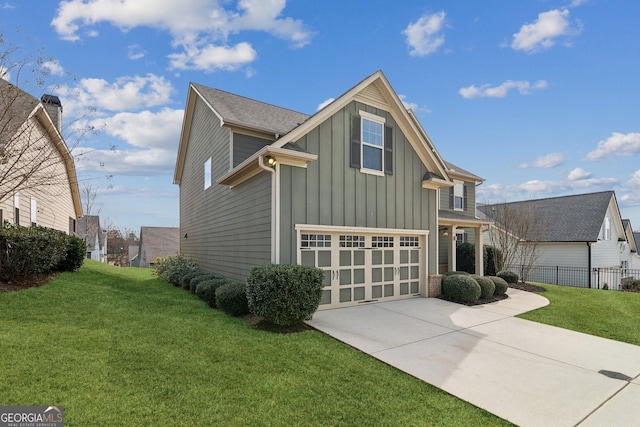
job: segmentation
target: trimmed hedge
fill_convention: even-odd
[[[202,275],[202,271],[197,268],[198,267],[194,267],[191,269],[186,271],[180,278],[179,283],[181,288],[185,290],[189,290],[190,288],[190,283],[192,279],[199,275]]]
[[[247,283],[246,293],[250,312],[263,318],[267,321],[279,325],[288,326],[310,318],[317,309],[321,300],[321,290],[323,286],[324,270],[314,267],[298,265],[270,265],[252,267]]]
[[[249,314],[248,300],[246,294],[246,283],[235,282],[233,283],[228,283],[217,288],[215,292],[217,306],[226,313],[232,316],[240,316]]]
[[[466,242],[459,244],[456,248],[456,265],[458,270],[461,271],[467,272],[471,274],[475,273],[475,245],[471,243]]]
[[[82,246],[75,239],[68,239],[64,232],[39,226],[25,227],[14,225],[6,225],[0,228],[0,279],[8,281],[40,274],[47,274],[60,269],[75,269],[77,264],[81,265],[84,260],[84,252],[81,263],[74,255]],[[69,265],[63,264],[69,253]]]
[[[497,272],[497,261],[501,261],[503,256],[502,251],[498,248],[494,246],[488,245],[484,245],[483,251],[484,261],[484,276],[495,276]]]
[[[442,279],[442,293],[451,300],[456,302],[467,303],[473,303],[477,302],[481,294],[481,288],[477,281],[473,279],[470,275],[462,275],[459,274],[455,275],[450,275]]]
[[[492,280],[495,286],[495,290],[494,295],[501,296],[506,294],[508,287],[508,283],[503,279],[499,277],[495,276],[486,276],[491,280]]]
[[[154,268],[155,274],[164,280],[176,286],[180,286],[180,280],[181,276],[197,267],[194,261],[180,254],[176,255],[159,258],[155,261]]]
[[[196,276],[190,280],[189,289],[191,293],[195,294],[196,292],[197,286],[201,283],[205,281],[216,279],[220,279],[224,277],[210,273],[205,273],[201,272],[201,274]]]
[[[504,270],[497,273],[496,276],[501,278],[507,282],[508,283],[517,283],[519,279],[518,275],[515,273],[510,271]]]
[[[216,290],[220,287],[229,283],[227,279],[221,278],[216,278],[208,280],[202,282],[197,285],[195,294],[201,299],[207,303],[210,307],[215,308],[217,307],[216,298]]]
[[[472,278],[480,285],[481,291],[480,299],[484,300],[492,298],[494,296],[495,288],[496,288],[494,282],[488,278],[483,276],[473,275]]]
[[[455,275],[464,275],[469,276],[470,274],[470,273],[463,271],[449,271],[442,274],[442,280],[443,280],[447,277]]]

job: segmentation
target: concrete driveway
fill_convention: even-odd
[[[418,298],[316,312],[308,324],[388,364],[520,426],[627,426],[640,424],[640,347],[520,319],[512,316],[548,305],[548,300],[537,294],[509,289],[509,299],[483,306],[469,307],[433,298]]]

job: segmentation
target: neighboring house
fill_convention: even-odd
[[[138,267],[153,267],[157,258],[169,256],[178,254],[180,250],[180,230],[176,227],[141,227],[140,232],[138,263]]]
[[[99,215],[86,215],[77,219],[77,235],[87,244],[86,254],[86,258],[106,263],[107,261],[107,231],[101,228]]]
[[[82,216],[82,212],[74,163],[73,159],[61,135],[62,107],[60,100],[53,95],[43,95],[42,102],[1,78],[0,78],[0,225],[5,222],[25,226],[38,225],[72,233],[76,231],[76,218]]]
[[[544,227],[537,239],[538,254],[535,266],[552,266],[580,268],[585,272],[584,277],[575,276],[572,280],[586,281],[575,286],[591,286],[598,280],[594,271],[600,268],[611,268],[618,269],[628,265],[630,251],[624,249],[630,247],[625,231],[614,191],[592,193],[531,200],[495,205],[485,205],[478,207],[490,220],[492,211],[496,207],[505,205],[513,207],[524,212],[532,212]],[[490,241],[490,236],[484,239]],[[494,227],[500,227],[498,223]]]
[[[492,223],[484,218],[478,218],[476,210],[476,187],[485,181],[484,179],[449,162],[445,162],[448,174],[453,179],[453,186],[440,190],[440,203],[438,224],[439,232],[439,272],[456,271],[456,249],[458,244],[467,242],[475,245],[475,259],[476,271],[483,272],[483,245],[488,242],[483,240],[483,233]]]
[[[180,252],[195,260],[202,269],[240,280],[247,277],[252,266],[270,263],[313,265],[326,271],[320,309],[426,295],[429,276],[438,274],[439,234],[439,190],[454,186],[454,176],[473,182],[480,180],[472,174],[456,173],[443,160],[413,113],[406,109],[382,72],[377,71],[311,116],[193,83],[189,88],[174,180],[180,187]],[[466,215],[460,223],[451,218],[448,224],[480,226]]]
[[[140,267],[139,256],[139,245],[130,245],[128,248],[128,252],[129,266],[132,267]]]
[[[636,270],[640,270],[640,254],[638,254],[638,248],[640,233],[634,233],[630,220],[626,219],[622,219],[625,235],[625,239],[626,241],[621,244],[621,252],[620,257],[621,263],[621,267]]]

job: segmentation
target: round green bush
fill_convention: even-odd
[[[175,286],[180,286],[180,279],[182,275],[196,267],[195,262],[189,258],[179,254],[172,256],[168,256],[163,258],[159,258],[155,261],[154,268],[156,275]]]
[[[477,281],[473,279],[470,275],[461,275],[449,275],[442,280],[442,291],[444,295],[453,301],[464,303],[472,303],[477,302],[481,294],[481,288]]]
[[[220,287],[228,283],[228,280],[224,279],[211,279],[198,284],[196,290],[196,295],[201,299],[206,302],[209,306],[213,308],[217,307],[216,298],[216,290]]]
[[[189,287],[190,292],[194,294],[196,293],[197,286],[202,282],[215,279],[220,279],[224,277],[215,274],[209,273],[205,273],[201,272],[201,274],[196,276],[190,280]]]
[[[504,270],[497,273],[496,276],[501,278],[507,282],[508,283],[517,283],[519,279],[518,275],[515,273],[510,271]]]
[[[186,271],[180,278],[179,282],[182,289],[189,290],[190,288],[190,283],[192,279],[199,275],[202,275],[202,271],[197,268],[198,267],[193,267],[193,268]]]
[[[233,283],[228,283],[217,288],[216,293],[216,302],[219,309],[232,316],[241,316],[249,313],[248,301],[246,295],[246,283],[235,282]]]
[[[72,235],[66,235],[66,256],[57,264],[56,270],[61,271],[75,271],[83,265],[86,254],[86,243],[79,237]]]
[[[503,279],[499,277],[495,276],[486,276],[491,280],[492,280],[495,286],[495,290],[494,295],[501,296],[506,294],[508,287],[508,283]]]
[[[495,289],[495,285],[492,280],[484,276],[472,275],[471,277],[480,285],[481,291],[480,299],[484,300],[492,298],[494,295]]]
[[[469,275],[471,274],[465,271],[449,271],[442,274],[442,279],[443,281],[446,277],[454,275]]]
[[[277,325],[288,326],[298,323],[310,318],[317,309],[321,300],[321,290],[323,286],[324,270],[314,267],[298,265],[270,265],[252,267],[248,280],[246,293],[250,312],[263,318],[267,321]]]

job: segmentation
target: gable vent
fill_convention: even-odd
[[[388,103],[382,93],[377,87],[374,83],[372,83],[361,91],[357,96],[361,100],[365,103],[375,105],[382,105],[388,107]]]

